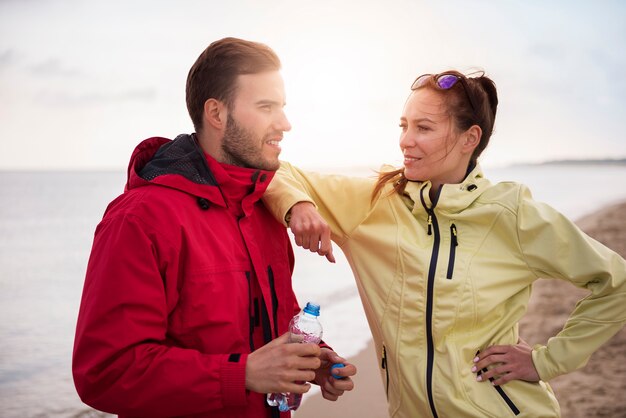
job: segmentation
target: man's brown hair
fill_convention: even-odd
[[[239,75],[246,74],[255,74],[270,71],[275,71],[281,68],[280,60],[274,51],[265,44],[229,37],[211,43],[200,55],[189,71],[186,87],[186,101],[188,110],[196,132],[200,132],[202,128],[204,105],[207,100],[213,98],[223,102],[230,108],[232,104],[237,86],[236,80]]]

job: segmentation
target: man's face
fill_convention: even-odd
[[[279,167],[280,142],[283,138],[283,133],[290,130],[291,126],[284,113],[285,99],[284,83],[279,71],[271,71],[257,74],[241,75],[237,77],[237,87],[234,100],[228,112],[227,123],[221,148],[225,162],[232,165],[274,171]]]

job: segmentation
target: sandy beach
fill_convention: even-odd
[[[554,379],[550,382],[561,405],[562,416],[569,418],[612,417],[626,417],[626,357],[626,327],[595,353],[585,367],[572,373]],[[336,402],[327,402],[319,394],[308,398],[294,416],[298,418],[343,417],[375,418],[387,417],[386,401],[373,344],[371,341],[367,348],[350,360],[359,370],[355,380],[355,391],[346,394]],[[528,311],[520,325],[520,334],[529,344],[544,343],[561,329],[577,301],[588,293],[560,280],[542,280],[534,285]],[[603,209],[577,220],[578,226],[592,237],[626,257],[626,201]]]

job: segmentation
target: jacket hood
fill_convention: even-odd
[[[228,206],[228,201],[241,199],[247,194],[260,198],[274,173],[267,171],[230,166],[221,164],[203,152],[194,135],[182,134],[172,140],[160,137],[152,137],[141,142],[135,149],[131,157],[128,169],[128,178],[125,190],[129,190],[151,184],[173,188],[222,206]],[[241,178],[244,173],[249,173],[249,192],[241,193]],[[232,187],[235,181],[239,187]],[[262,183],[259,178],[263,179]]]

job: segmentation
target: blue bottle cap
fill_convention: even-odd
[[[320,310],[320,305],[316,303],[312,302],[307,302],[307,304],[303,310],[306,313],[310,314],[314,316],[319,316]]]
[[[340,376],[333,373],[332,372],[333,369],[337,368],[341,368],[345,367],[345,365],[341,363],[336,363],[331,366],[331,375],[336,379],[342,379],[346,378],[344,376]]]

